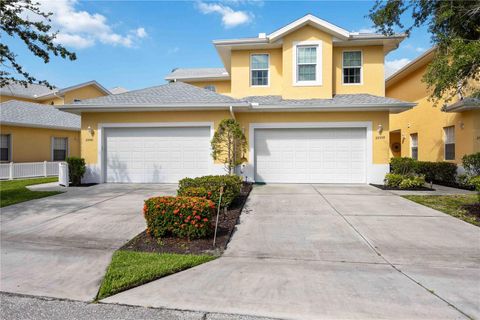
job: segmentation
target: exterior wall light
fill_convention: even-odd
[[[91,136],[93,137],[94,133],[94,131],[92,127],[90,126],[89,125],[87,129]]]
[[[383,125],[381,124],[379,124],[377,128],[378,135],[379,133],[380,135],[383,131]]]

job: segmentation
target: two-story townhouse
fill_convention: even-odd
[[[389,168],[389,115],[412,108],[415,104],[385,97],[384,76],[384,55],[399,46],[405,35],[355,34],[311,15],[307,15],[273,32],[252,38],[213,41],[225,68],[205,69],[177,69],[167,76],[168,84],[121,94],[82,101],[58,108],[82,115],[81,153],[88,164],[88,181],[103,182],[176,182],[183,177],[225,172],[221,164],[213,161],[210,155],[210,141],[219,122],[225,118],[235,118],[243,128],[248,141],[247,162],[239,170],[250,181],[273,183],[358,183],[381,182]]]
[[[111,94],[108,90],[95,81],[91,81],[61,89],[48,87],[44,85],[34,84],[24,85],[14,82],[0,89],[0,162],[32,162],[65,160],[66,156],[80,156],[80,116],[60,111],[52,106],[72,103],[76,100],[95,98]]]
[[[423,161],[447,161],[461,164],[461,160],[464,155],[480,152],[480,99],[465,97],[448,102],[440,101],[435,102],[430,99],[430,91],[422,80],[428,66],[435,54],[435,48],[432,48],[421,55],[386,79],[386,96],[413,102],[417,104],[414,108],[400,114],[391,114],[390,119],[390,139],[393,156],[411,157]]]

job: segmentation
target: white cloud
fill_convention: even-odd
[[[414,51],[421,53],[422,53],[426,51],[426,49],[422,47],[418,47],[414,49],[416,50]]]
[[[135,34],[136,32],[136,35],[140,38],[144,38],[148,36],[147,32],[146,31],[143,27],[136,29]]]
[[[390,60],[385,61],[385,75],[386,79],[388,77],[401,68],[410,62],[411,60],[406,58],[402,58],[388,61]]]
[[[254,17],[252,13],[247,12],[238,10],[237,12],[230,7],[219,4],[214,3],[210,3],[198,2],[197,6],[200,12],[204,14],[217,13],[221,15],[222,19],[222,23],[226,28],[230,28],[235,27],[239,25],[246,24],[250,23]]]
[[[131,31],[125,34],[115,32],[105,16],[98,13],[90,13],[86,11],[81,11],[76,8],[78,0],[39,0],[41,7],[41,11],[54,13],[51,17],[53,30],[58,30],[58,34],[55,42],[63,44],[63,45],[80,49],[92,46],[98,42],[105,44],[132,47],[137,39],[146,37],[147,34],[144,28],[139,28]]]

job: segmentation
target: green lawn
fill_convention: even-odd
[[[120,292],[177,272],[196,266],[215,259],[216,257],[208,255],[165,254],[138,252],[122,250],[118,250],[113,255],[112,260],[100,287],[97,298],[99,300]]]
[[[473,194],[468,195],[446,195],[442,196],[430,195],[421,196],[413,195],[407,195],[402,197],[418,203],[443,212],[477,226],[480,226],[480,224],[473,215],[469,215],[467,211],[462,208],[463,205],[476,203],[478,200],[478,196]]]
[[[38,184],[58,181],[58,177],[51,177],[47,178],[26,179],[18,180],[0,181],[0,207],[3,207],[22,202],[30,200],[35,199],[41,198],[61,193],[62,192],[50,191],[32,191],[26,188],[26,186]]]

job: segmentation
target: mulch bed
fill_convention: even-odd
[[[475,191],[475,187],[473,186],[469,186],[461,185],[457,183],[447,183],[443,182],[435,181],[432,183],[439,185],[454,188],[460,189],[464,190]]]
[[[472,204],[464,205],[463,207],[467,212],[470,215],[474,217],[478,221],[476,222],[480,222],[480,203],[476,203]]]
[[[173,237],[166,237],[161,239],[157,239],[146,234],[146,230],[139,234],[122,247],[121,250],[126,250],[147,252],[164,253],[194,254],[211,253],[221,253],[226,247],[234,231],[240,215],[245,203],[252,188],[252,184],[245,183],[242,187],[240,195],[235,199],[225,214],[224,210],[220,210],[218,229],[215,248],[213,245],[213,234],[210,238],[190,240]]]
[[[396,187],[391,187],[383,185],[377,184],[370,184],[370,185],[382,190],[386,190],[405,191],[435,191],[435,189],[426,187],[412,188],[404,189]]]

